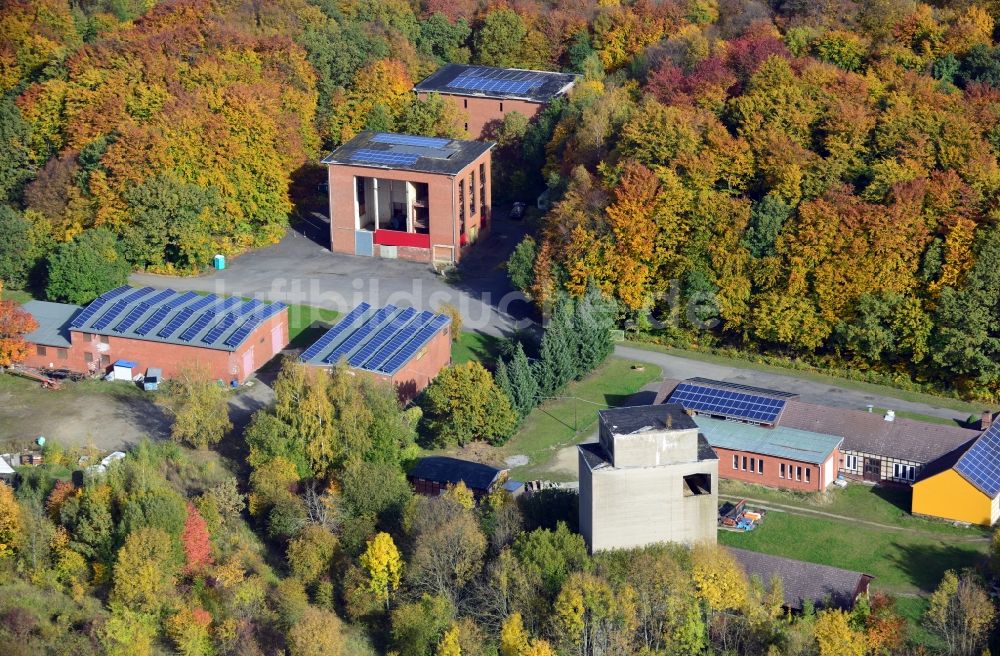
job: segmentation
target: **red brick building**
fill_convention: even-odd
[[[343,361],[352,369],[394,385],[403,401],[408,402],[427,386],[439,372],[451,363],[451,321],[447,316],[389,305],[375,309],[367,303],[361,303],[332,327],[301,354],[300,360],[306,364],[329,367]]]
[[[146,287],[139,289],[125,286],[103,294],[85,308],[73,305],[31,301],[22,306],[39,322],[39,328],[25,337],[32,349],[24,365],[42,369],[64,369],[81,373],[105,373],[118,359],[136,363],[135,373],[143,373],[149,368],[160,368],[165,379],[172,378],[181,367],[196,364],[207,368],[212,377],[227,382],[243,382],[284,348],[289,338],[287,309],[284,304],[215,296]]]
[[[369,132],[362,132],[321,161],[328,166],[331,250],[355,255],[450,263],[459,262],[464,250],[488,230],[491,207],[491,151],[494,143]]]
[[[498,68],[471,65],[447,64],[417,84],[413,90],[424,100],[430,93],[435,93],[456,106],[465,116],[464,128],[468,134],[475,138],[489,138],[507,114],[517,111],[531,120],[553,99],[569,92],[577,80],[577,75],[556,72]]]

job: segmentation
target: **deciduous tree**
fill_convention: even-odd
[[[20,536],[21,524],[21,517],[20,508],[14,496],[12,489],[6,483],[0,482],[0,558],[12,556]]]
[[[424,409],[424,421],[434,443],[440,445],[464,445],[474,440],[481,439],[496,444],[503,443],[511,434],[516,424],[516,416],[506,395],[498,392],[491,375],[479,362],[471,362],[452,366],[442,371],[425,391],[421,403]]]
[[[39,327],[37,322],[31,314],[22,310],[13,300],[0,300],[0,367],[6,367],[24,360],[29,354],[29,347],[23,336]],[[0,295],[3,291],[3,281],[0,279]]]
[[[380,603],[387,605],[391,594],[397,589],[400,583],[403,566],[402,558],[391,537],[388,533],[380,532],[367,542],[366,550],[360,557],[360,564],[368,574],[368,589]]]
[[[305,610],[301,618],[288,631],[286,635],[290,656],[341,656],[344,652],[344,641],[340,619],[333,612],[312,606]]]
[[[187,443],[196,448],[204,449],[219,442],[232,427],[228,412],[228,390],[217,381],[212,380],[206,368],[194,365],[182,367],[172,379],[168,381],[159,402],[174,419],[171,429],[171,436],[175,441]]]
[[[173,545],[170,536],[163,530],[156,528],[143,528],[129,534],[118,554],[113,577],[112,600],[136,611],[155,613],[166,604],[175,592],[174,576],[176,571],[176,565]]]
[[[212,561],[211,551],[212,545],[206,523],[193,503],[187,502],[187,515],[181,535],[181,542],[185,556],[185,571],[190,574],[197,574],[202,572]]]
[[[948,570],[937,588],[931,596],[925,619],[929,628],[945,642],[948,653],[958,656],[972,656],[978,653],[985,643],[997,616],[997,610],[974,573],[965,572],[960,575],[952,570]]]
[[[131,269],[120,253],[114,236],[108,229],[98,228],[86,232],[69,242],[59,246],[48,260],[48,281],[45,295],[52,300],[81,304],[88,303],[101,294],[126,283]]]

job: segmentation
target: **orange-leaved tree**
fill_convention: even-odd
[[[28,345],[23,336],[39,326],[33,316],[21,309],[13,300],[0,300],[0,367],[5,367],[24,360],[28,354]],[[3,282],[0,280],[0,294],[3,289]]]

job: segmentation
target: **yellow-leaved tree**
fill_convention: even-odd
[[[388,533],[380,532],[367,542],[366,550],[360,557],[360,563],[368,574],[369,578],[368,588],[380,602],[388,606],[390,594],[396,590],[400,584],[403,562],[399,552],[392,538]]]
[[[698,544],[692,551],[692,577],[696,585],[698,596],[704,600],[712,611],[723,611],[741,608],[745,603],[748,592],[748,585],[745,575],[730,553],[717,545],[707,544]]]
[[[0,559],[12,555],[16,544],[20,536],[21,528],[20,509],[11,489],[6,483],[0,482]]]
[[[439,643],[435,652],[436,656],[461,656],[460,637],[460,628],[456,625],[454,625],[444,633]]]
[[[819,647],[819,656],[864,656],[866,649],[864,634],[856,631],[850,627],[848,615],[844,611],[836,609],[822,611],[817,617],[814,629],[814,633]]]

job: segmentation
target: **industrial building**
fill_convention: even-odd
[[[636,547],[658,542],[676,542],[690,545],[699,542],[716,542],[719,459],[681,404],[667,404],[619,408],[599,411],[599,442],[578,446],[580,530],[591,552]]]
[[[362,132],[322,160],[328,169],[328,182],[331,250],[343,253],[437,263],[457,263],[466,249],[488,230],[491,210],[491,153],[494,143],[371,132]]]
[[[282,350],[289,340],[287,309],[284,304],[217,296],[148,287],[138,288],[123,286],[101,295],[84,308],[74,305],[30,301],[22,307],[38,321],[38,328],[26,336],[32,350],[24,364],[38,369],[62,369],[85,374],[105,374],[117,362],[127,362],[137,376],[151,367],[160,369],[164,378],[170,378],[186,365],[198,365],[206,367],[212,377],[223,381],[241,383]]]
[[[458,64],[447,64],[417,84],[413,90],[422,100],[434,92],[455,105],[466,117],[464,127],[466,132],[474,138],[490,138],[506,115],[512,112],[518,112],[530,119],[534,117],[554,98],[567,94],[577,81],[578,75],[564,73]]]
[[[389,305],[377,309],[366,303],[361,303],[333,326],[301,354],[300,360],[309,365],[331,367],[343,361],[350,367],[395,386],[404,402],[413,399],[445,367],[451,363],[451,321],[447,316]]]
[[[859,597],[867,597],[870,584],[874,577],[868,574],[735,548],[727,548],[749,577],[757,577],[765,586],[775,579],[781,580],[784,599],[784,607],[792,611],[803,611],[808,604],[816,609],[831,608],[851,611]]]
[[[913,484],[912,513],[986,526],[992,526],[1000,520],[1000,425],[992,425],[977,439],[927,467]]]
[[[799,399],[797,394],[701,378],[683,380],[665,380],[653,403],[680,403],[697,419],[708,417],[755,426],[770,430],[788,429],[842,439],[835,464],[835,476],[873,482],[912,483],[925,467],[975,439],[982,431],[958,426],[946,426],[897,417],[891,411],[884,414],[807,403]],[[723,465],[719,474],[727,478],[733,470]],[[711,432],[705,435],[715,447]]]

